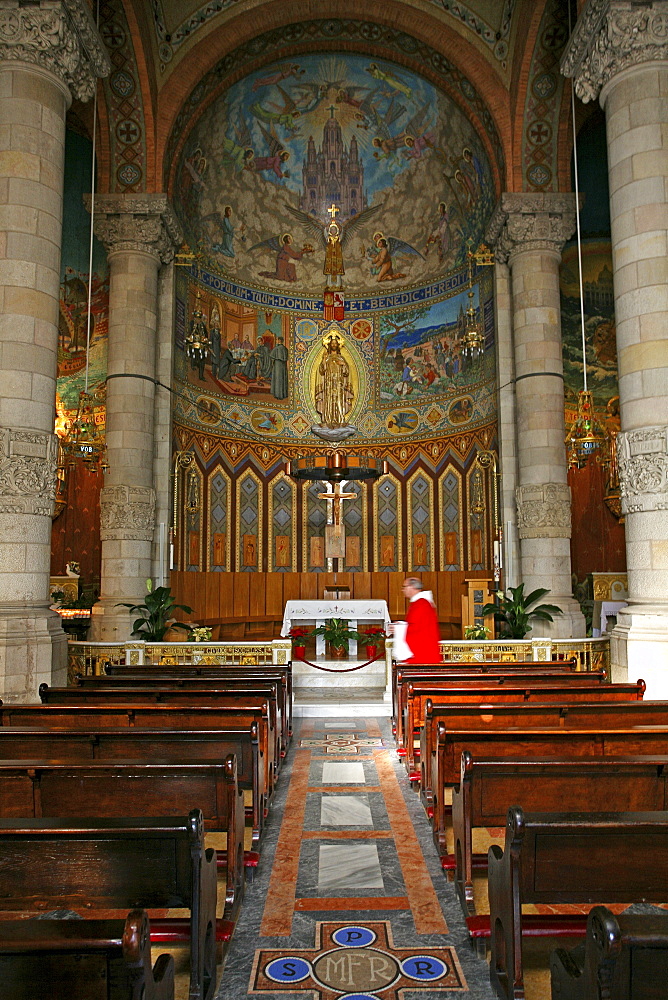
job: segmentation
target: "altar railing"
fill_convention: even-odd
[[[577,659],[577,668],[581,670],[591,670],[604,668],[610,677],[610,645],[608,636],[599,638],[575,639],[559,639],[541,638],[517,640],[492,640],[478,641],[474,640],[444,641],[440,643],[444,663],[468,660],[479,661],[510,662],[528,660],[544,662],[573,658]]]
[[[152,643],[134,640],[117,643],[97,643],[81,641],[70,641],[68,645],[68,683],[76,674],[87,675],[98,675],[103,673],[105,664],[119,665],[154,666],[176,664],[194,664],[211,665],[233,663],[251,666],[265,664],[286,664],[291,657],[291,639],[276,639],[267,641],[189,642],[170,642]]]

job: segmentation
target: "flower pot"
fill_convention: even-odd
[[[373,659],[377,656],[378,646],[375,644],[366,644],[366,655],[368,660]]]
[[[347,658],[348,650],[345,646],[341,647],[330,644],[329,649],[331,658],[336,659],[342,659]]]
[[[303,645],[295,645],[293,648],[293,658],[300,659],[305,659],[306,647]]]

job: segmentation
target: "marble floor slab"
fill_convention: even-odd
[[[333,826],[374,826],[368,796],[364,795],[349,795],[335,794],[335,795],[322,795],[320,820],[322,827]]]
[[[329,728],[348,729],[356,728],[358,724],[352,721],[343,722],[340,721],[336,722],[325,722],[324,724],[325,728]]]
[[[380,889],[384,887],[377,847],[376,843],[348,843],[344,844],[322,844],[319,848],[318,890],[324,894],[362,889]]]
[[[331,762],[324,762],[322,770],[322,782],[324,785],[347,784],[365,784],[364,766],[361,762],[349,763]]]

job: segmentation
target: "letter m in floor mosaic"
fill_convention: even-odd
[[[317,922],[314,949],[264,949],[256,952],[249,992],[253,994],[273,991],[306,992],[317,1000],[403,1000],[406,991],[428,991],[430,995],[468,989],[454,949],[450,947],[429,946],[425,949],[395,947],[390,925],[387,921],[359,923]]]

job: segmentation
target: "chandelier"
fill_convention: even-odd
[[[471,288],[468,293],[469,305],[465,314],[465,324],[464,331],[461,337],[462,351],[463,356],[469,360],[473,360],[483,354],[485,340],[483,331],[477,317],[477,312],[473,302],[474,294]]]
[[[578,404],[577,415],[565,439],[568,464],[570,468],[583,468],[591,456],[595,455],[599,465],[608,463],[609,441],[608,434],[595,415],[592,392],[587,389],[581,389],[578,394]]]
[[[336,483],[355,480],[376,480],[388,472],[387,461],[372,456],[350,454],[336,450],[322,456],[310,456],[286,461],[286,474],[292,478],[300,480],[322,481]]]

